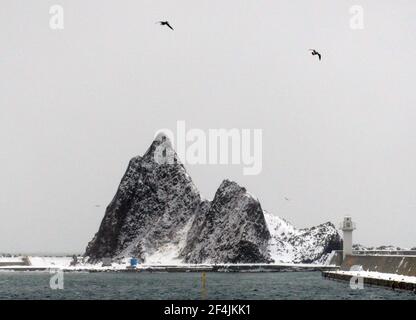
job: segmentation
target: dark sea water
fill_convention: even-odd
[[[206,273],[206,290],[202,289],[201,273],[66,273],[64,273],[64,290],[52,290],[49,285],[51,274],[42,272],[0,272],[0,299],[200,299],[204,298],[211,299],[411,299],[416,300],[416,295],[410,292],[398,291],[377,287],[366,287],[362,290],[352,290],[347,282],[340,282],[323,279],[319,272],[246,273]]]

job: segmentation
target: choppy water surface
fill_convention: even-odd
[[[202,290],[201,273],[150,273],[146,272],[136,273],[64,273],[64,290],[52,290],[49,285],[51,274],[42,272],[0,272],[0,299],[200,299],[204,297],[208,299],[412,299],[416,300],[416,294],[409,292],[397,291],[376,287],[366,287],[362,290],[351,290],[348,283],[322,279],[320,272],[245,273],[206,273],[206,289]]]

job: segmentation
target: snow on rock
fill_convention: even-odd
[[[120,259],[136,256],[144,263],[165,264],[194,263],[266,263],[270,262],[301,263],[322,263],[332,249],[340,249],[341,238],[333,225],[329,223],[307,229],[296,229],[287,221],[263,211],[258,200],[248,193],[246,189],[231,181],[225,179],[218,189],[212,201],[202,199],[192,180],[179,160],[167,136],[162,133],[157,136],[143,157],[138,156],[131,159],[114,198],[108,206],[98,231],[88,245],[85,253],[91,263],[98,262],[101,258],[108,257]]]
[[[329,222],[311,228],[297,229],[287,221],[265,211],[264,215],[271,234],[271,238],[269,244],[270,253],[272,260],[276,263],[280,262],[285,263],[325,263],[332,250],[338,250],[342,248],[342,240],[340,235],[335,226]]]
[[[204,202],[197,212],[194,222],[188,234],[187,243],[182,253],[186,262],[195,263],[262,263],[271,261],[267,252],[267,243],[270,238],[270,234],[264,219],[263,212],[260,203],[249,194],[247,192],[245,188],[241,187],[236,183],[228,180],[224,180],[218,189],[212,203]]]
[[[194,220],[193,216],[187,223],[182,230],[178,231],[178,239],[177,243],[170,242],[165,244],[160,247],[154,252],[145,254],[144,261],[148,264],[153,265],[157,264],[170,265],[178,265],[183,262],[180,256],[182,249],[185,247],[187,234]]]
[[[143,157],[136,157],[131,160],[114,198],[107,208],[105,215],[98,232],[89,244],[86,250],[86,254],[92,261],[104,257],[117,257],[136,256],[143,260],[166,247],[178,246],[183,240],[183,230],[193,216],[200,202],[200,196],[198,191],[176,155],[166,137],[158,136]]]

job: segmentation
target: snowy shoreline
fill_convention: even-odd
[[[249,264],[245,263],[235,264],[189,264],[185,263],[165,264],[139,264],[134,268],[130,267],[129,259],[124,259],[116,262],[112,262],[110,266],[105,266],[101,263],[94,264],[83,261],[82,257],[78,257],[79,259],[76,265],[70,265],[73,261],[73,257],[64,256],[58,257],[42,257],[38,256],[34,257],[20,257],[0,257],[0,271],[39,271],[62,270],[66,272],[78,272],[82,271],[89,272],[118,272],[151,271],[155,272],[160,271],[175,272],[196,272],[200,271],[213,272],[260,272],[293,271],[311,271],[332,270],[337,267],[333,266],[314,264],[281,263],[259,264]],[[25,258],[28,263],[22,264]]]

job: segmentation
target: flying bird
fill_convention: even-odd
[[[312,55],[318,55],[319,60],[321,60],[321,54],[314,49],[308,49],[310,50]]]
[[[160,25],[169,27],[171,30],[174,30],[171,25],[170,25],[168,21],[159,21],[155,23],[159,23]]]
[[[283,198],[287,201],[289,201],[291,200],[287,197],[285,197]]]

